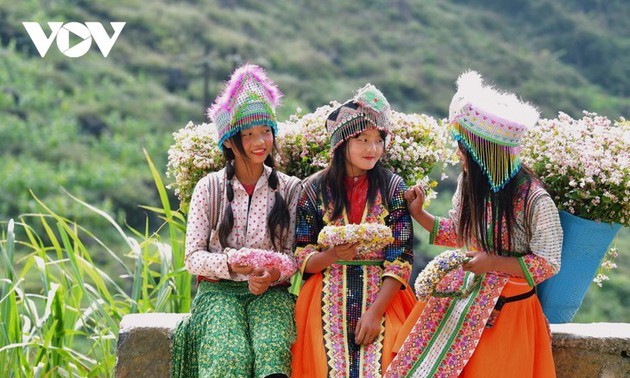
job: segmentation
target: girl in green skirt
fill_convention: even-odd
[[[186,268],[192,274],[197,275],[198,289],[191,314],[180,323],[175,331],[171,372],[173,377],[288,377],[291,373],[291,344],[295,341],[294,298],[288,291],[288,280],[297,269],[292,252],[294,237],[296,208],[301,186],[298,179],[279,172],[274,168],[275,137],[278,133],[275,111],[282,94],[260,67],[248,64],[235,71],[225,89],[209,110],[210,117],[217,127],[218,147],[222,150],[227,162],[225,169],[208,174],[197,183],[190,203],[186,239]]]

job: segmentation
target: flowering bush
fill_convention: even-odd
[[[168,149],[167,177],[172,177],[175,181],[168,185],[167,189],[173,189],[180,201],[182,211],[187,212],[192,193],[197,182],[208,173],[222,169],[225,165],[224,157],[217,147],[217,139],[216,127],[212,124],[203,123],[199,125],[189,122],[186,126],[173,134],[175,143]]]
[[[446,164],[456,164],[455,145],[442,121],[437,121],[428,115],[406,114],[392,111],[390,127],[394,137],[383,158],[384,164],[390,168],[410,184],[422,183],[427,190],[427,205],[429,200],[436,197],[436,193],[433,189],[438,183],[427,175],[434,168],[439,168],[442,173],[441,179],[445,179],[444,170]],[[279,134],[275,140],[279,151],[278,162],[278,169],[290,175],[305,178],[327,166],[330,160],[329,138],[325,126],[326,117],[340,104],[336,102],[317,108],[313,113],[302,115],[300,109],[285,122],[279,123]],[[216,145],[217,136],[215,125],[205,123],[198,125],[189,122],[185,127],[173,134],[175,143],[169,148],[168,155],[167,175],[175,180],[167,187],[174,190],[179,199],[182,211],[187,212],[190,199],[196,182],[207,173],[222,169],[226,164]]]
[[[605,117],[586,112],[581,120],[575,120],[560,111],[558,119],[542,119],[537,127],[529,130],[525,139],[522,152],[523,162],[533,169],[545,184],[550,194],[559,208],[582,218],[609,223],[618,223],[626,226],[630,225],[630,122],[621,120],[614,125]]]
[[[455,164],[457,160],[455,153],[455,145],[448,133],[447,127],[430,116],[417,114],[408,114],[392,111],[390,122],[390,130],[394,137],[384,154],[383,163],[406,181],[409,185],[422,184],[427,190],[427,202],[438,194],[432,189],[438,184],[428,176],[433,168],[439,168],[442,173],[441,179],[445,178],[444,169],[447,164]],[[320,107],[313,112],[302,116],[299,111],[286,122],[281,125],[280,142],[280,164],[288,174],[303,178],[326,167],[330,160],[329,140],[325,124],[326,117],[340,104],[332,101],[329,105]]]
[[[328,165],[330,158],[329,138],[325,126],[325,121],[329,114],[341,104],[333,101],[329,104],[318,108],[312,113],[302,115],[299,107],[296,113],[290,116],[288,121],[279,124],[280,133],[278,142],[280,153],[278,164],[284,168],[286,173],[303,179],[319,171]]]

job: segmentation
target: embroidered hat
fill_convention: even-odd
[[[214,104],[208,110],[208,115],[217,128],[219,149],[223,151],[223,143],[234,135],[242,130],[257,126],[265,125],[271,128],[276,136],[278,132],[275,108],[279,105],[282,94],[274,82],[269,78],[261,67],[249,63],[235,70],[221,95],[217,97]]]
[[[326,126],[330,139],[331,151],[332,153],[346,140],[368,129],[375,128],[390,134],[389,127],[389,122],[391,109],[390,105],[384,95],[373,84],[368,84],[358,90],[354,98],[348,101],[333,111],[326,120]]]
[[[520,101],[514,94],[503,92],[492,87],[484,84],[481,75],[474,71],[467,71],[460,76],[457,81],[458,90],[452,99],[449,109],[449,120],[452,126],[452,133],[455,139],[463,144],[475,161],[480,165],[490,184],[493,191],[498,192],[518,171],[521,165],[520,153],[521,149],[521,140],[527,128],[534,126],[539,117],[539,112],[535,107],[528,103]]]

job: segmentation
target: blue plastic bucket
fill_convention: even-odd
[[[589,287],[611,243],[621,226],[620,224],[614,224],[597,222],[578,217],[560,210],[560,220],[564,234],[562,250],[561,267],[559,273],[538,285],[538,295],[544,312],[550,323],[566,323],[571,321],[580,306]]]

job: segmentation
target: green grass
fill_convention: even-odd
[[[110,215],[68,194],[75,201],[104,219],[119,237],[116,247],[108,246],[93,232],[53,211],[35,197],[42,211],[38,213],[22,215],[17,223],[12,220],[4,224],[0,244],[2,255],[0,289],[0,366],[16,376],[60,376],[93,377],[113,376],[115,365],[115,350],[119,324],[123,316],[130,313],[163,312],[186,312],[190,310],[191,278],[183,266],[184,217],[169,208],[165,187],[147,155],[163,205],[161,209],[150,209],[160,215],[163,222],[157,232],[140,231],[120,226]],[[108,275],[91,256],[105,254],[122,274],[118,276]]]

